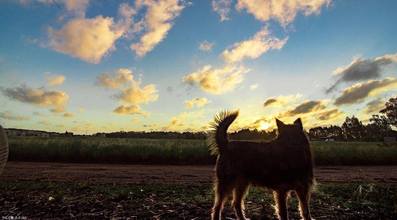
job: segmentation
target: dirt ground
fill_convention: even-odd
[[[213,200],[212,183],[213,167],[207,166],[131,165],[23,162],[8,162],[5,171],[0,177],[0,219],[197,219],[208,219]],[[338,166],[336,167],[316,167],[315,172],[316,179],[319,183],[312,195],[311,209],[313,217],[319,219],[397,219],[397,166],[364,166],[356,167]],[[256,188],[252,188],[246,200],[247,215],[252,219],[276,219],[271,192]],[[299,219],[299,212],[296,199],[293,195],[290,200],[290,219]],[[227,219],[234,219],[233,209],[228,205],[224,213]]]
[[[181,184],[203,184],[212,182],[213,174],[213,166],[181,166],[159,165],[137,165],[103,164],[58,163],[30,162],[9,162],[6,166],[5,170],[0,180],[33,180],[71,182],[110,183],[129,184],[133,183],[138,184],[158,183]],[[334,167],[329,166],[325,167],[316,167],[315,172],[315,176],[318,182],[366,182],[397,183],[397,166],[336,166]]]

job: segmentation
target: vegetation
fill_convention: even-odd
[[[209,155],[205,140],[167,139],[140,139],[118,138],[88,137],[53,137],[49,138],[33,137],[13,138],[9,139],[10,145],[10,160],[29,161],[79,162],[110,163],[160,164],[210,164],[214,163],[215,159]],[[316,165],[397,165],[397,144],[386,144],[378,142],[335,142],[313,141],[312,146]]]
[[[22,182],[11,182],[1,181],[0,186],[0,216],[24,216],[29,219],[68,218],[86,219],[91,218],[105,218],[158,219],[208,219],[209,213],[213,199],[212,191],[210,184],[190,185],[169,185],[165,184],[153,185],[136,184],[132,185],[110,184],[93,184],[78,182],[71,183],[59,182],[32,181]],[[312,214],[315,219],[397,219],[397,186],[392,184],[350,183],[337,184],[331,183],[325,183],[318,186],[313,194],[311,205]],[[247,215],[252,219],[275,219],[274,213],[272,195],[257,188],[252,188],[246,200]],[[290,205],[290,218],[299,219],[296,197],[292,197]],[[229,204],[225,210],[227,218],[233,216]]]

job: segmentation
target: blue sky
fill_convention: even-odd
[[[241,114],[234,127],[266,128],[274,126],[274,118],[279,117],[288,123],[301,116],[306,127],[342,122],[346,116],[356,115],[365,121],[382,107],[382,103],[396,93],[397,44],[393,36],[397,35],[396,1],[345,1],[317,0],[305,1],[239,0],[189,1],[169,0],[113,1],[63,0],[25,0],[21,1],[1,1],[0,6],[0,25],[2,32],[0,40],[0,123],[6,127],[89,133],[125,130],[205,130],[215,113],[223,109],[240,109]],[[335,88],[327,94],[326,90],[335,84]],[[273,7],[264,7],[259,4],[269,5]]]

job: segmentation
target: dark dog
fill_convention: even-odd
[[[309,204],[311,189],[314,181],[313,176],[313,167],[312,158],[309,141],[303,129],[302,123],[299,118],[292,125],[287,125],[277,119],[278,134],[277,138],[269,142],[229,141],[227,137],[227,130],[230,125],[238,116],[238,112],[222,112],[216,116],[213,124],[214,134],[210,148],[213,154],[217,155],[216,169],[215,196],[215,200],[212,212],[212,220],[220,219],[223,207],[229,195],[233,194],[233,200],[232,204],[237,218],[241,220],[245,219],[244,208],[244,198],[248,190],[250,185],[270,188],[273,192],[276,205],[276,212],[280,220],[288,220],[287,200],[290,191],[295,191],[299,200],[301,215],[305,220],[311,219]]]

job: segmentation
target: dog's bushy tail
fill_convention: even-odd
[[[238,111],[222,111],[215,116],[214,120],[211,124],[212,131],[207,139],[208,141],[209,148],[212,155],[217,155],[221,153],[223,148],[227,146],[228,142],[227,134],[227,130],[232,123],[237,117],[239,113]]]

